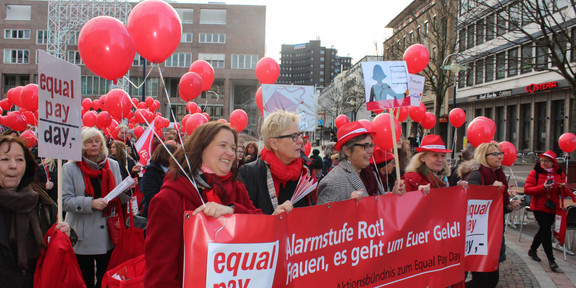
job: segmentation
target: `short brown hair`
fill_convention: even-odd
[[[170,164],[171,155],[169,154],[173,154],[177,149],[177,146],[173,144],[169,143],[165,143],[165,147],[164,145],[159,145],[154,152],[151,157],[150,161],[161,165],[167,168]],[[168,150],[165,149],[168,148]]]
[[[11,136],[0,136],[0,146],[5,143],[8,144],[8,149],[6,152],[10,151],[11,147],[10,145],[14,143],[21,146],[24,155],[26,166],[24,174],[17,188],[19,190],[28,185],[32,183],[36,180],[37,166],[38,165],[33,155],[22,138]]]

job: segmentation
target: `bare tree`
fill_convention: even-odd
[[[343,105],[346,110],[351,112],[353,119],[349,120],[353,121],[357,120],[357,114],[363,107],[366,102],[365,89],[363,73],[355,73],[346,78],[346,82],[344,84],[344,89],[343,89],[345,97]]]
[[[347,71],[334,80],[334,82],[323,92],[318,104],[318,111],[325,111],[326,115],[333,120],[338,116],[342,114],[349,114],[352,116],[351,121],[355,121],[358,112],[362,109],[365,102],[364,81],[362,73],[351,73]]]

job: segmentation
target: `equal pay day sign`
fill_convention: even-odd
[[[81,68],[51,55],[43,51],[39,51],[38,79],[39,93],[39,100],[38,111],[39,115],[38,138],[38,154],[40,157],[81,161],[81,93],[80,89],[81,79]]]

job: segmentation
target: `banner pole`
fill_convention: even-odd
[[[398,154],[398,150],[396,138],[394,112],[393,114],[393,109],[388,109],[388,110],[390,118],[391,129],[392,135],[393,148],[393,152],[395,163],[396,169],[396,179],[399,180],[401,179],[400,172],[400,168]]]
[[[62,215],[63,215],[62,198],[62,192],[63,184],[62,186],[63,181],[62,174],[62,159],[57,159],[57,172],[58,178],[57,185],[57,208],[58,212],[57,217],[57,221],[58,223],[63,222]]]

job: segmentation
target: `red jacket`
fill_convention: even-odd
[[[148,216],[145,255],[147,265],[145,287],[183,287],[183,224],[184,204],[186,210],[194,210],[202,204],[200,197],[197,191],[187,178],[182,176],[174,179],[172,172],[164,178],[164,183],[158,194],[154,196],[150,204]],[[262,214],[261,210],[254,207],[244,186],[238,182],[236,191],[229,191],[228,201],[225,205],[233,204],[235,213],[244,214]]]
[[[406,191],[409,192],[413,191],[417,191],[419,186],[422,185],[426,185],[430,183],[428,179],[419,173],[415,172],[408,172],[404,174],[402,178],[406,187]]]
[[[548,193],[550,199],[556,203],[557,207],[560,208],[559,202],[560,192],[566,197],[573,197],[566,187],[563,189],[558,185],[561,183],[566,183],[566,177],[559,166],[555,166],[550,174],[539,166],[537,163],[535,167],[528,175],[524,188],[525,194],[532,196],[530,205],[530,209],[534,211],[538,211],[553,214],[555,211],[546,207],[545,203],[548,199]],[[554,183],[552,188],[547,192],[543,184],[549,179],[553,179]],[[538,173],[538,179],[535,178]]]

